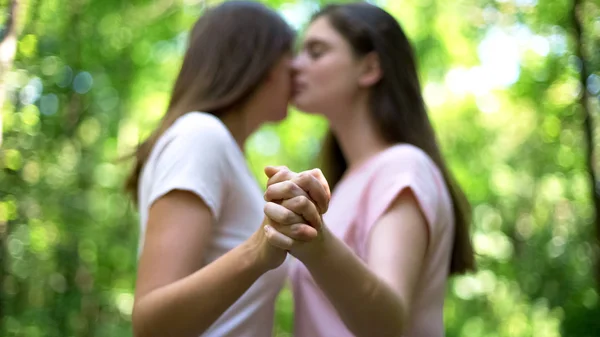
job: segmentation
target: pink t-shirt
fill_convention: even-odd
[[[367,248],[369,234],[373,226],[403,189],[411,188],[427,221],[429,240],[421,280],[417,284],[409,326],[406,335],[411,337],[422,336],[435,337],[444,336],[443,309],[446,286],[450,264],[454,227],[452,203],[442,175],[435,164],[426,153],[413,145],[399,144],[382,151],[343,178],[334,191],[328,212],[324,216],[324,221],[333,234],[340,238],[363,260],[367,260]],[[295,337],[345,337],[353,335],[345,326],[332,305],[313,280],[308,270],[298,261],[294,261],[291,273],[295,305]],[[411,225],[405,222],[397,225]]]

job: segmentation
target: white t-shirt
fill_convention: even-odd
[[[138,192],[140,219],[140,233],[139,252],[141,252],[149,208],[157,199],[173,189],[187,190],[201,197],[213,213],[214,219],[213,235],[206,252],[203,265],[207,265],[246,240],[259,228],[263,219],[264,199],[258,184],[248,168],[242,152],[232,136],[221,120],[210,114],[197,112],[190,112],[177,119],[175,123],[160,137],[142,171]],[[202,336],[235,337],[254,337],[271,336],[273,331],[274,303],[277,295],[281,289],[287,273],[287,264],[262,275]]]

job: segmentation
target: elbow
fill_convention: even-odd
[[[354,334],[357,336],[366,337],[378,336],[385,337],[402,337],[406,335],[408,329],[410,317],[409,316],[406,303],[398,296],[397,300],[394,304],[390,303],[391,304],[385,314],[379,315],[379,324],[369,324],[369,327],[365,329],[352,329]],[[376,325],[378,328],[374,329],[372,328]]]
[[[386,327],[378,329],[369,329],[362,331],[356,331],[356,329],[350,329],[355,336],[360,337],[371,337],[375,336],[386,337],[404,337],[405,333],[403,328],[401,324],[391,324]]]
[[[385,329],[381,329],[377,332],[374,332],[372,329],[361,333],[357,333],[356,336],[369,337],[375,336],[388,337],[405,337],[405,330],[403,326],[398,319],[398,323],[393,323],[388,325]]]
[[[376,329],[374,323],[368,326],[360,327],[351,327],[347,325],[349,329],[355,336],[360,337],[371,337],[375,336],[386,337],[404,337],[406,332],[406,325],[404,324],[405,320],[400,316],[394,316],[390,315],[390,316],[386,321],[381,323]]]
[[[207,328],[201,328],[180,322],[173,322],[173,316],[166,314],[164,310],[158,307],[151,301],[146,300],[135,303],[132,312],[132,332],[134,337],[161,337],[168,336],[191,337],[195,337],[204,333]]]
[[[390,336],[397,337],[402,337],[406,335],[406,325],[402,322],[406,322],[402,319],[398,319],[397,323],[393,325],[393,326],[390,332]]]
[[[389,322],[386,327],[383,327],[376,332],[371,329],[356,334],[356,336],[369,337],[375,336],[388,337],[404,337],[406,332],[405,327],[401,319],[396,319],[396,322]]]
[[[144,318],[143,312],[143,308],[137,303],[133,306],[132,317],[132,331],[134,337],[151,337],[148,330],[152,329],[147,329]]]
[[[387,336],[396,337],[400,337],[404,336],[407,332],[407,327],[409,324],[410,317],[408,308],[409,306],[407,301],[403,300],[402,296],[398,296],[397,301],[397,305],[395,306],[395,310],[393,310],[393,317],[390,322]]]
[[[158,327],[154,327],[149,323],[153,321],[148,317],[148,309],[144,306],[142,301],[135,303],[133,309],[131,318],[132,318],[132,331],[134,337],[155,337],[160,335]]]
[[[406,301],[402,300],[401,296],[398,296],[398,300],[397,305],[394,311],[394,317],[391,321],[389,326],[390,328],[388,332],[387,336],[396,337],[400,337],[405,336],[409,323],[410,317],[408,309],[407,311],[408,306]]]

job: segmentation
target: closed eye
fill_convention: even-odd
[[[305,49],[310,57],[313,59],[317,59],[323,55],[329,49],[328,45],[321,41],[313,40],[309,40],[305,45]]]

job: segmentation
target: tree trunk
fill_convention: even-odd
[[[0,36],[0,147],[2,143],[2,109],[6,96],[6,84],[8,71],[11,67],[16,53],[17,41],[17,32],[16,34],[17,26],[16,22],[17,20],[17,12],[19,5],[18,0],[12,0],[9,5],[8,8],[6,27],[4,34]]]
[[[0,147],[2,143],[2,137],[3,121],[2,111],[6,95],[6,84],[8,71],[11,67],[16,53],[17,41],[17,26],[16,22],[17,20],[18,0],[13,0],[9,3],[6,22],[6,27],[2,35],[0,33]],[[0,224],[0,315],[0,324],[2,324],[5,315],[4,308],[5,303],[3,295],[5,273],[8,269],[6,260],[8,256],[6,249],[6,238],[8,230],[8,223]],[[0,335],[3,331],[3,326],[0,325]]]
[[[600,250],[598,246],[600,242],[600,191],[596,173],[596,160],[594,148],[594,134],[595,128],[591,108],[589,102],[589,93],[587,87],[587,79],[589,76],[586,59],[584,54],[583,27],[582,20],[580,17],[582,9],[582,0],[574,0],[572,12],[573,27],[575,32],[576,46],[575,54],[579,58],[581,66],[580,70],[579,79],[581,87],[580,106],[583,115],[585,140],[587,144],[586,155],[587,167],[591,188],[591,196],[594,207],[594,224],[596,235],[594,246],[595,273],[597,284],[600,288]]]

